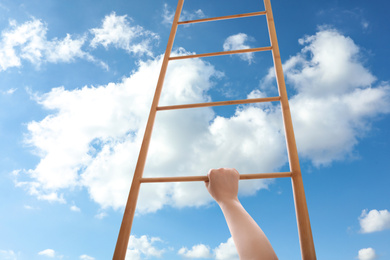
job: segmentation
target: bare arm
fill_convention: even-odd
[[[210,170],[208,174],[209,182],[206,182],[206,187],[211,195],[219,205],[224,215],[239,255],[241,260],[274,260],[278,259],[269,241],[261,229],[249,214],[248,214],[239,201],[237,196],[238,192],[239,173],[234,169],[221,168]]]

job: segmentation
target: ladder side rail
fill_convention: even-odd
[[[316,256],[313,239],[310,223],[307,205],[304,190],[298,155],[289,105],[283,72],[280,54],[277,39],[275,27],[270,0],[264,0],[268,27],[269,31],[276,76],[277,83],[280,97],[281,97],[281,104],[288,154],[291,173],[292,171],[292,182],[295,206],[297,221],[298,231],[300,242],[301,252],[303,260],[315,260]]]
[[[140,179],[141,183],[149,183],[170,182],[186,182],[205,181],[209,181],[208,176],[178,176],[176,177],[152,177],[144,178]],[[279,178],[291,177],[292,173],[290,172],[277,172],[273,173],[269,173],[247,174],[240,174],[240,180],[258,179]]]
[[[267,13],[264,11],[260,11],[258,12],[247,13],[241,14],[231,15],[218,17],[206,18],[198,19],[194,20],[182,21],[178,22],[179,25],[184,24],[200,23],[203,22],[218,21],[223,20],[240,18],[256,16],[264,15]]]
[[[138,159],[133,178],[121,225],[113,258],[113,260],[124,260],[125,258],[129,239],[137,202],[140,186],[148,150],[149,146],[158,105],[166,73],[170,55],[177,29],[181,11],[183,6],[184,0],[178,0],[178,2],[174,18],[165,53],[161,69],[160,75],[158,79],[157,85],[145,131]]]

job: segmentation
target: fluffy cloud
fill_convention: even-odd
[[[82,211],[81,210],[81,209],[75,205],[73,205],[69,208],[73,211],[78,212]]]
[[[190,249],[185,248],[187,247],[182,247],[178,252],[178,254],[187,258],[211,258],[212,256],[212,254],[210,252],[210,248],[207,246],[203,244],[197,244],[199,245],[195,245]]]
[[[55,63],[58,62],[69,62],[73,61],[75,57],[81,58],[86,57],[89,59],[93,60],[92,56],[89,55],[81,50],[81,48],[85,42],[85,37],[83,37],[73,40],[68,33],[65,38],[61,40],[55,39],[47,43],[47,61]]]
[[[11,88],[5,91],[1,91],[1,94],[6,95],[10,95],[14,94],[17,90],[17,88]]]
[[[195,245],[190,249],[185,248],[187,247],[182,247],[178,252],[178,254],[186,258],[196,259],[197,258],[212,258],[216,260],[238,260],[239,257],[233,240],[231,236],[226,242],[227,243],[222,243],[217,247],[212,250],[211,251],[209,246],[202,244]]]
[[[55,111],[42,120],[29,122],[27,143],[34,147],[40,161],[35,168],[24,171],[31,180],[23,182],[19,181],[18,185],[28,187],[30,193],[42,199],[64,202],[67,189],[79,186],[87,188],[91,198],[103,208],[119,209],[124,206],[129,189],[161,63],[162,56],[139,63],[139,67],[128,77],[119,82],[101,86],[85,87],[70,91],[62,87],[53,89],[49,92],[35,98],[45,109]],[[316,165],[328,164],[335,160],[340,160],[351,153],[359,138],[369,129],[371,121],[380,114],[389,112],[390,87],[384,83],[372,88],[375,78],[358,60],[358,48],[353,41],[334,30],[325,29],[312,36],[304,38],[301,43],[305,45],[302,52],[291,58],[285,63],[286,79],[297,90],[290,100],[299,152]],[[205,175],[210,168],[235,167],[242,173],[270,172],[280,169],[287,161],[286,151],[279,105],[261,104],[238,106],[234,115],[227,117],[217,116],[211,108],[192,109],[175,111],[160,111],[157,116],[145,170],[145,176]],[[213,65],[200,59],[193,59],[170,63],[161,99],[160,105],[206,102],[211,100],[208,91],[222,75]],[[138,212],[153,212],[167,205],[177,207],[205,205],[212,200],[202,183],[142,184],[137,208]],[[240,193],[250,195],[270,184],[271,180],[240,181]],[[247,96],[252,97],[265,96],[273,76],[271,72],[265,79],[262,91],[256,89]],[[335,71],[332,63],[344,64]],[[179,49],[180,54],[185,54],[185,50]]]
[[[152,55],[151,48],[151,43],[152,39],[158,40],[158,35],[150,31],[146,30],[142,27],[137,25],[131,27],[130,23],[131,19],[125,15],[121,16],[117,16],[115,12],[114,12],[104,18],[103,23],[101,28],[94,28],[89,31],[94,35],[94,37],[89,44],[95,48],[99,45],[103,45],[106,49],[111,45],[115,46],[114,47],[123,49],[131,53]],[[135,41],[140,40],[139,43]]]
[[[6,260],[16,260],[18,259],[18,255],[12,250],[0,250],[0,258]]]
[[[54,258],[56,254],[54,250],[52,249],[46,249],[44,250],[39,252],[38,255],[46,256],[47,257]]]
[[[341,35],[338,31],[331,29],[324,29],[311,36],[307,36],[299,40],[299,43],[305,46],[300,54],[290,59],[287,63],[287,68],[286,73],[289,81],[298,91],[310,96],[315,97],[330,96],[348,93],[358,88],[368,88],[376,79],[363,65],[359,59],[359,47],[355,44],[351,38]]]
[[[186,10],[182,10],[180,18],[180,21],[184,21],[198,19],[203,18],[206,16],[205,15],[201,9],[199,9],[192,12],[190,12]],[[172,24],[175,12],[169,8],[168,4],[166,4],[165,2],[162,16],[164,25],[165,24],[170,25]]]
[[[35,148],[41,159],[37,167],[26,172],[35,180],[29,183],[30,194],[42,196],[68,188],[83,185],[89,190],[90,196],[104,208],[111,207],[118,209],[124,205],[139,149],[150,104],[161,63],[161,56],[157,59],[141,62],[138,71],[119,83],[96,87],[87,87],[69,92],[63,88],[56,88],[36,100],[46,108],[58,111],[55,115],[50,115],[41,121],[28,123],[29,135],[27,142]],[[177,111],[163,111],[158,114],[145,172],[145,176],[205,175],[210,167],[234,166],[243,172],[270,171],[284,164],[283,156],[284,142],[277,125],[268,125],[265,120],[270,113],[254,107],[239,111],[231,118],[215,117],[213,110],[209,108]],[[166,85],[161,98],[161,104],[190,103],[210,101],[210,97],[206,93],[213,84],[213,78],[217,78],[221,75],[210,64],[198,59],[185,61],[181,63],[172,63],[166,78]],[[202,183],[171,183],[169,184],[146,184],[142,186],[138,209],[145,212],[157,210],[167,204],[179,207],[204,205],[211,200]],[[269,181],[259,180],[241,183],[241,192],[245,194],[253,194],[256,190],[267,187]],[[267,135],[276,132],[275,138],[263,138]],[[268,148],[263,150],[256,148],[260,146]]]
[[[361,260],[372,260],[376,259],[377,256],[374,249],[372,248],[362,248],[364,249],[360,249],[358,253],[358,259]]]
[[[148,237],[144,235],[138,238],[135,236],[131,235],[130,237],[129,244],[130,245],[126,253],[126,260],[138,260],[149,257],[161,257],[164,252],[163,248],[162,250],[158,249],[152,245],[156,242],[162,241],[160,239],[155,237],[149,238]]]
[[[47,25],[40,20],[34,18],[31,20],[19,25],[14,21],[10,21],[10,28],[7,29],[1,32],[0,47],[0,71],[5,70],[11,67],[20,67],[22,64],[22,60],[26,60],[38,66],[45,62],[57,63],[58,62],[72,62],[76,58],[83,58],[93,62],[97,62],[92,56],[81,49],[86,39],[84,36],[73,39],[71,35],[68,34],[64,39],[59,39],[55,38],[49,41],[46,37],[47,29],[48,31]],[[105,64],[100,62],[100,65],[106,66]]]
[[[84,254],[85,255],[80,255],[79,259],[82,260],[95,260],[95,258]]]
[[[387,229],[390,229],[390,212],[387,210],[381,210],[379,211],[375,209],[370,211],[367,213],[367,209],[363,210],[359,219],[360,224],[362,233],[370,233],[380,231]]]
[[[245,33],[237,33],[239,34],[232,35],[227,38],[224,42],[223,47],[224,51],[247,49],[252,48],[248,45],[244,43],[247,42],[249,38]],[[243,60],[246,61],[250,64],[252,63],[254,57],[254,53],[248,52],[250,53],[242,53],[237,55]]]
[[[96,63],[105,69],[108,69],[107,64],[94,58],[91,54],[82,50],[82,48],[88,40],[87,34],[76,37],[68,34],[62,39],[55,38],[48,40],[46,36],[48,29],[47,25],[39,19],[34,18],[20,25],[15,21],[10,21],[9,27],[1,32],[0,45],[0,71],[5,70],[11,67],[21,67],[23,59],[39,67],[43,63],[49,62],[54,63],[63,62],[67,63],[74,62],[76,58],[86,59],[91,62]],[[152,55],[151,48],[151,43],[159,39],[158,35],[154,33],[144,29],[140,26],[130,26],[131,19],[126,16],[117,16],[114,12],[104,18],[100,28],[94,28],[89,31],[94,35],[89,45],[95,48],[100,45],[106,48],[111,46],[123,49],[130,53],[143,54]]]
[[[386,83],[377,83],[377,87],[373,86],[375,78],[359,59],[359,47],[349,38],[332,29],[324,29],[313,35],[301,39],[300,43],[304,45],[302,52],[290,58],[284,65],[286,80],[296,90],[296,94],[290,98],[290,102],[298,148],[301,155],[311,160],[316,165],[326,165],[335,160],[341,160],[351,155],[360,138],[370,129],[371,122],[380,114],[390,112],[390,86]],[[267,81],[275,76],[272,70],[265,81]]]
[[[105,212],[101,212],[97,214],[96,213],[95,218],[100,219],[102,219],[106,217],[107,215],[107,213]]]
[[[221,243],[214,251],[216,260],[238,260],[239,258],[232,236],[227,241],[226,243]]]

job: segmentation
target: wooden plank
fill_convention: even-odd
[[[161,106],[157,107],[158,112],[159,111],[165,110],[186,109],[190,108],[209,107],[215,106],[232,105],[243,104],[256,103],[265,102],[280,101],[280,97],[276,97],[257,98],[253,99],[235,100],[224,101],[212,102],[201,103],[187,104],[179,105],[165,106]]]
[[[169,60],[176,60],[185,59],[196,58],[207,57],[216,56],[227,55],[245,53],[252,52],[267,51],[272,50],[272,47],[270,46],[266,46],[268,47],[262,47],[245,49],[235,50],[218,52],[208,53],[198,54],[190,55],[178,56],[170,57]]]
[[[178,22],[179,25],[184,24],[190,24],[195,23],[206,22],[222,20],[232,19],[248,17],[264,15],[267,13],[264,11],[258,11],[260,12],[255,12],[249,13],[232,15],[217,17],[210,18],[206,18],[194,20],[182,21]]]

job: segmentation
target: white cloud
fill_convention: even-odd
[[[251,39],[244,33],[240,33],[230,36],[224,41],[223,48],[224,51],[238,50],[243,49],[247,49],[252,48],[248,45],[244,43]],[[252,63],[254,56],[255,55],[251,52],[247,52],[249,53],[242,53],[237,55],[243,60],[246,61],[250,64]]]
[[[181,15],[181,21],[191,20],[200,19],[205,17],[205,15],[201,9],[199,9],[191,12],[184,10]]]
[[[87,255],[85,254],[81,255],[80,255],[79,259],[82,260],[95,260],[95,258]]]
[[[291,66],[286,72],[289,82],[291,82],[297,90],[313,97],[316,97],[347,93],[356,89],[369,87],[376,79],[363,65],[359,59],[359,47],[355,44],[351,38],[341,35],[338,31],[330,29],[324,29],[311,36],[307,36],[299,40],[300,44],[306,45],[298,56],[299,59],[295,60],[294,68]],[[302,67],[299,71],[294,70],[298,67]]]
[[[89,31],[94,35],[94,37],[89,44],[95,48],[99,45],[103,45],[106,49],[111,45],[115,46],[114,47],[123,49],[130,53],[152,55],[151,46],[151,41],[160,39],[158,35],[150,31],[146,30],[142,27],[138,25],[132,26],[131,25],[132,20],[125,15],[121,16],[117,16],[115,12],[105,17],[101,28],[94,28]]]
[[[4,260],[17,260],[18,258],[18,254],[17,254],[12,250],[0,250],[0,258]]]
[[[149,238],[145,235],[142,236],[138,238],[136,236],[132,235],[131,234],[129,242],[129,246],[126,253],[126,260],[139,260],[144,258],[153,257],[161,257],[165,250],[163,249],[157,249],[153,244],[156,242],[161,242],[161,239],[154,237]]]
[[[192,20],[204,18],[205,16],[204,12],[200,9],[190,12],[186,10],[182,10],[180,17],[180,21],[183,21]],[[165,24],[170,25],[172,24],[175,12],[169,8],[168,4],[166,4],[165,2],[162,16],[164,25]]]
[[[76,57],[81,58],[85,56],[91,57],[81,50],[81,48],[84,44],[86,39],[87,38],[83,37],[73,40],[68,33],[65,38],[61,40],[55,39],[47,43],[47,61],[55,63],[60,62],[72,62]]]
[[[17,180],[19,176],[14,176],[16,177],[15,184],[16,187],[22,187],[26,189],[30,195],[36,196],[39,200],[45,200],[51,202],[66,203],[65,198],[64,200],[63,194],[59,194],[58,192],[53,192],[52,190],[48,189],[42,189],[42,185],[40,182],[34,181],[19,181]],[[31,172],[30,170],[25,173]]]
[[[63,194],[58,195],[58,193],[54,192],[46,193],[42,193],[39,191],[37,191],[37,198],[40,200],[44,200],[52,202],[66,203],[65,199],[63,198]]]
[[[28,210],[34,210],[39,209],[32,206],[28,205],[24,205],[23,207]]]
[[[218,247],[214,249],[215,257],[216,260],[239,260],[238,252],[237,251],[232,237],[230,237],[227,241],[226,243],[221,243]]]
[[[367,30],[368,29],[370,25],[369,22],[363,19],[361,22],[361,25],[363,29]]]
[[[301,39],[300,43],[305,45],[302,52],[290,58],[284,65],[287,82],[294,87],[297,93],[290,98],[290,102],[298,148],[301,155],[311,160],[316,165],[326,165],[335,160],[341,160],[353,154],[354,148],[359,141],[370,128],[371,122],[381,114],[390,112],[390,86],[384,82],[375,87],[373,85],[376,79],[363,65],[359,58],[359,47],[349,38],[342,35],[335,30],[325,28],[314,35]],[[274,72],[270,71],[265,83],[274,77]]]
[[[49,62],[53,63],[64,62],[68,63],[73,61],[77,58],[82,58],[97,63],[107,69],[107,65],[97,60],[92,56],[81,49],[85,42],[85,36],[73,38],[68,33],[64,39],[56,39],[48,40],[46,36],[48,29],[47,25],[39,19],[34,18],[31,20],[19,25],[14,21],[10,21],[9,28],[4,30],[1,33],[0,46],[0,71],[5,70],[11,67],[20,67],[22,64],[22,60],[26,60],[39,67],[42,63]]]
[[[358,259],[361,260],[373,260],[377,258],[377,256],[374,249],[372,248],[362,248],[364,249],[360,249],[358,253]]]
[[[184,257],[193,259],[198,258],[212,258],[218,260],[239,260],[238,252],[237,252],[232,236],[225,242],[227,243],[222,243],[211,251],[214,253],[211,253],[210,247],[206,245],[202,244],[195,245],[190,249],[183,247],[178,251],[178,254]]]
[[[31,59],[29,60],[39,59],[41,55],[41,52],[39,47],[39,43],[46,33],[46,29],[42,22],[38,20],[34,19],[35,20],[27,22],[20,26],[17,26],[15,21],[10,21],[10,27],[13,29],[2,31],[1,35],[0,50],[0,69],[5,70],[10,67],[17,67],[21,65],[20,56]],[[22,49],[20,54],[15,51],[15,46],[21,46]]]
[[[53,200],[65,201],[64,195],[68,189],[80,186],[87,188],[91,198],[103,208],[119,209],[124,206],[128,193],[161,63],[162,56],[139,63],[139,68],[121,82],[95,87],[86,87],[70,91],[61,86],[35,99],[46,109],[55,111],[39,122],[33,121],[28,124],[28,144],[35,148],[40,161],[35,168],[24,171],[32,180],[17,185],[29,187],[30,194]],[[325,164],[342,159],[352,152],[360,137],[369,129],[370,122],[380,114],[389,112],[390,87],[385,84],[374,87],[370,86],[375,78],[357,59],[358,49],[351,40],[332,30],[323,30],[301,42],[306,45],[303,52],[289,59],[285,66],[287,79],[297,91],[290,101],[293,116],[296,136],[300,153],[317,165]],[[271,104],[239,106],[232,117],[217,116],[211,108],[158,112],[145,170],[145,176],[206,175],[209,168],[234,167],[242,173],[271,172],[280,169],[287,161],[283,129],[279,107]],[[160,105],[205,102],[212,100],[207,92],[222,75],[212,65],[199,58],[170,64],[166,78]],[[202,183],[142,184],[137,208],[138,212],[153,212],[167,205],[177,207],[206,205],[212,200]],[[250,195],[263,188],[267,188],[271,180],[240,181],[240,194]],[[342,72],[335,72],[328,64],[329,60],[343,64]],[[249,96],[262,96],[267,93],[254,90]],[[270,74],[265,78],[265,84],[274,77]],[[339,55],[344,50],[347,54]],[[331,74],[333,79],[326,79]]]
[[[69,208],[73,211],[78,212],[82,211],[81,210],[81,209],[75,205],[73,205]]]
[[[190,249],[185,248],[187,247],[182,247],[178,252],[178,254],[186,258],[211,258],[212,256],[212,254],[210,252],[210,248],[207,246],[203,244],[197,244],[199,245],[195,245]]]
[[[11,95],[18,89],[16,88],[11,88],[5,91],[0,92],[5,95]]]
[[[166,24],[171,25],[173,21],[175,12],[169,9],[169,7],[167,3],[165,3],[164,5],[163,14],[162,12],[163,23]]]
[[[96,213],[95,218],[100,219],[102,219],[106,217],[107,215],[107,213],[105,212],[101,212],[97,214]]]
[[[390,212],[387,210],[379,210],[379,211],[375,209],[372,210],[367,213],[367,209],[363,210],[359,219],[360,224],[362,233],[370,233],[380,231],[387,229],[390,229]]]
[[[141,63],[138,71],[121,83],[91,88],[86,87],[75,91],[67,91],[62,88],[54,89],[40,98],[39,102],[49,109],[58,109],[59,113],[55,116],[49,116],[40,122],[31,122],[28,126],[30,133],[29,143],[36,147],[42,155],[40,164],[28,172],[40,182],[42,190],[57,190],[81,184],[88,188],[91,197],[103,207],[111,207],[118,209],[124,205],[136,159],[153,91],[161,62],[161,59]],[[231,118],[218,117],[209,125],[215,116],[211,109],[192,110],[160,113],[156,122],[154,134],[145,173],[151,175],[166,175],[205,174],[210,167],[234,166],[243,171],[252,172],[259,170],[268,171],[284,163],[278,155],[283,152],[284,142],[282,138],[263,138],[267,133],[276,132],[280,129],[268,125],[262,120],[268,116],[266,111],[251,109],[239,111]],[[213,84],[210,79],[220,74],[210,65],[200,60],[189,60],[179,65],[173,63],[167,76],[165,91],[161,99],[161,104],[205,102],[211,99],[205,93]],[[204,187],[203,183],[170,183],[172,184],[142,185],[138,209],[144,212],[156,210],[167,204],[181,207],[190,205],[199,206],[208,203],[211,199]],[[252,194],[258,189],[267,187],[267,181],[242,182],[242,193]],[[257,149],[257,145],[264,145],[269,148],[267,152]],[[248,132],[247,139],[241,133]],[[235,153],[230,149],[235,146]],[[195,190],[199,191],[193,193],[188,190]],[[178,80],[182,84],[175,84]],[[223,158],[217,154],[224,154]],[[248,158],[248,154],[255,155]],[[264,158],[260,162],[257,158]]]
[[[54,258],[56,254],[54,250],[52,249],[46,249],[44,250],[39,252],[38,255],[46,256],[47,257]]]
[[[51,115],[39,122],[32,122],[28,124],[29,134],[28,143],[34,147],[41,160],[35,169],[27,170],[29,176],[36,180],[29,183],[32,194],[55,192],[80,185],[87,187],[92,198],[103,207],[120,208],[124,205],[136,159],[147,115],[161,62],[161,58],[140,63],[140,68],[130,77],[117,84],[112,83],[106,86],[87,87],[69,92],[63,88],[56,88],[36,100],[46,108],[58,111],[55,115]],[[266,113],[249,110],[244,114],[248,118],[253,118],[254,125],[242,122],[243,113],[238,111],[237,116],[230,119],[217,118],[209,129],[210,123],[214,116],[213,110],[205,109],[159,113],[155,131],[149,155],[150,160],[144,173],[157,175],[162,173],[166,175],[205,174],[210,167],[232,166],[240,160],[240,156],[243,160],[237,167],[252,173],[262,163],[253,157],[249,158],[247,154],[253,152],[257,157],[264,158],[263,169],[268,170],[274,167],[273,163],[278,160],[265,161],[283,146],[284,140],[276,141],[271,139],[244,141],[237,137],[234,146],[240,155],[226,153],[231,136],[256,128],[262,137],[266,131],[265,124],[256,118],[258,113],[264,117]],[[201,60],[188,60],[181,64],[173,63],[167,76],[165,91],[161,99],[162,104],[203,102],[211,99],[205,93],[212,85],[212,78],[219,77],[219,73],[209,64]],[[138,209],[145,212],[154,211],[167,204],[180,207],[190,205],[197,206],[207,204],[211,199],[204,187],[203,183],[181,183],[161,185],[142,185]],[[266,181],[242,182],[243,193],[252,193],[261,188],[267,187]],[[255,143],[274,146],[266,152],[257,151]],[[198,192],[190,193],[188,187],[197,187]],[[225,154],[224,158],[218,158],[214,151]],[[225,133],[221,130],[226,128],[231,128]],[[179,80],[182,84],[175,84]]]

